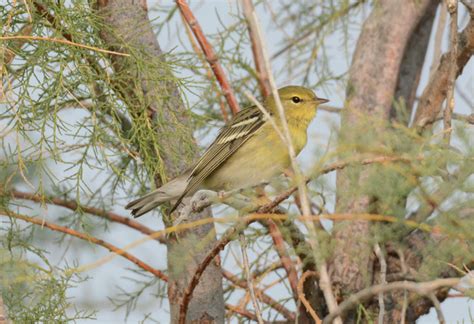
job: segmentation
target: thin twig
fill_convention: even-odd
[[[40,219],[16,213],[6,210],[2,210],[0,213],[8,217],[22,220],[26,222],[48,228],[48,229],[66,234],[105,248],[116,255],[119,255],[133,263],[139,267],[164,281],[168,282],[168,277],[164,273],[157,269],[156,269],[132,255],[125,251],[109,243],[90,235],[76,231],[72,229],[65,227]]]
[[[405,288],[403,296],[403,301],[401,313],[401,317],[400,324],[405,324],[406,322],[406,314],[408,306],[408,292]]]
[[[179,314],[179,318],[178,322],[181,324],[184,324],[186,320],[187,309],[193,293],[195,288],[199,282],[200,278],[207,267],[210,263],[225,247],[234,237],[248,226],[251,222],[239,222],[237,226],[232,227],[226,231],[218,241],[214,243],[214,246],[210,249],[208,253],[202,260],[194,272],[193,276],[190,281],[187,288],[184,292],[181,300]]]
[[[257,318],[259,324],[263,324],[263,320],[261,310],[258,301],[256,297],[252,279],[250,272],[250,267],[247,253],[246,252],[246,242],[245,237],[243,232],[239,233],[239,238],[241,246],[243,262],[244,270],[247,282],[247,288],[249,292],[255,311]]]
[[[291,259],[287,252],[284,244],[284,240],[281,232],[275,222],[271,220],[264,223],[267,227],[274,243],[277,252],[280,258],[282,265],[286,272],[288,277],[288,281],[293,294],[296,301],[298,294],[298,288],[297,290],[298,283],[298,279],[297,272]]]
[[[10,195],[18,199],[30,200],[35,202],[42,203],[52,204],[66,208],[75,211],[79,210],[89,214],[101,217],[111,221],[125,225],[138,231],[146,235],[150,235],[156,231],[128,217],[121,216],[116,213],[99,208],[82,205],[74,201],[67,200],[56,197],[47,197],[15,190],[10,190]],[[162,238],[157,238],[158,241],[164,244],[166,241]]]
[[[221,95],[215,82],[211,68],[206,64],[206,60],[202,52],[196,43],[195,39],[193,37],[192,30],[186,22],[182,13],[181,12],[181,17],[183,22],[185,26],[185,30],[192,47],[194,51],[200,60],[204,62],[203,65],[206,70],[206,76],[211,84],[211,88],[215,91],[217,95],[222,116],[224,121],[227,122],[229,118]]]
[[[247,24],[251,43],[252,51],[256,68],[257,78],[262,96],[265,97],[269,96],[271,93],[271,89],[269,81],[268,71],[264,68],[265,64],[263,55],[262,48],[259,43],[258,30],[258,26],[255,25],[255,21],[251,19],[246,19]],[[250,17],[252,13],[253,7],[252,3],[243,6],[245,16]]]
[[[401,320],[400,324],[405,324],[406,320],[406,314],[408,307],[408,292],[405,288],[403,296],[403,301],[401,313]],[[409,270],[409,269],[406,263],[405,256],[402,249],[398,248],[396,251],[400,261],[400,265],[402,272],[403,275],[407,275]]]
[[[305,271],[298,282],[297,288],[298,292],[298,300],[300,300],[303,304],[312,317],[316,324],[320,324],[322,321],[311,306],[311,305],[306,298],[304,292],[303,285],[306,279],[310,276],[318,276],[318,274],[314,271]]]
[[[438,289],[442,288],[455,286],[460,282],[460,278],[444,278],[442,279],[437,279],[432,281],[419,283],[404,281],[390,283],[383,285],[375,285],[364,289],[352,295],[339,305],[336,310],[332,312],[323,319],[323,324],[330,324],[338,316],[343,315],[358,304],[382,292],[387,292],[406,289],[407,290],[413,291],[421,295],[429,295]]]
[[[380,284],[387,284],[386,279],[387,265],[384,254],[383,253],[378,243],[377,242],[374,246],[374,251],[379,261],[380,267]],[[378,295],[379,309],[378,322],[379,324],[383,324],[384,322],[385,310],[384,295],[381,291]]]
[[[255,291],[257,298],[281,314],[289,321],[295,321],[296,317],[295,313],[292,312],[283,305],[268,295],[263,291],[256,288],[255,287]],[[248,282],[240,279],[236,276],[228,271],[224,269],[222,271],[223,277],[230,281],[235,285],[243,289],[248,289]]]
[[[213,71],[216,78],[222,89],[224,95],[231,110],[232,114],[236,114],[240,109],[239,105],[236,99],[233,91],[215,52],[205,36],[199,24],[189,6],[185,0],[176,0],[176,3],[185,20],[192,31]]]
[[[430,78],[438,66],[441,58],[441,54],[443,37],[446,22],[447,18],[447,10],[445,5],[441,4],[440,7],[440,12],[439,16],[434,40],[433,59],[430,70]]]
[[[40,36],[15,35],[14,35],[15,36],[0,36],[0,40],[28,40],[43,41],[57,43],[65,44],[81,48],[87,49],[98,52],[115,55],[120,56],[124,56],[128,57],[130,54],[107,50],[88,45],[78,43],[63,39]]]
[[[316,33],[322,29],[326,25],[331,22],[340,17],[344,17],[353,9],[365,3],[365,0],[360,0],[356,2],[346,6],[342,8],[338,11],[328,16],[317,25],[312,28],[309,28],[304,32],[297,36],[292,38],[290,43],[286,45],[275,53],[273,54],[271,58],[274,59],[278,57],[290,49],[297,44],[301,44],[303,41],[314,33]]]
[[[200,226],[212,223],[228,223],[232,221],[238,221],[239,225],[233,227],[227,230],[223,236],[214,246],[200,265],[193,278],[193,282],[191,282],[185,295],[189,298],[198,282],[200,277],[207,266],[217,255],[235,236],[240,231],[253,222],[265,220],[285,221],[291,218],[302,221],[306,221],[310,220],[314,222],[323,220],[323,219],[339,221],[358,221],[362,220],[367,221],[398,223],[429,233],[443,234],[448,237],[464,240],[466,239],[464,234],[457,235],[443,230],[438,226],[433,226],[423,223],[419,223],[409,220],[401,220],[397,217],[377,214],[369,214],[365,213],[359,214],[325,214],[293,217],[287,214],[263,213],[259,212],[268,212],[268,208],[275,204],[273,202],[264,206],[255,213],[234,218],[228,216],[224,217],[211,217],[177,225],[171,226],[163,230],[160,230],[148,236],[135,241],[122,248],[123,252],[129,250],[147,241],[168,235],[172,233],[177,233]],[[112,253],[90,264],[79,267],[75,271],[80,272],[103,264],[113,259],[116,255]]]
[[[454,96],[454,92],[455,82],[457,74],[458,68],[457,64],[458,42],[457,22],[458,10],[458,0],[446,0],[447,9],[450,14],[451,21],[450,22],[450,51],[452,55],[450,57],[450,66],[449,71],[447,93],[446,102],[446,106],[444,112],[444,131],[445,129],[444,137],[445,141],[449,144],[451,133],[450,131],[452,122],[452,115],[454,108],[455,101]]]
[[[229,304],[226,304],[226,308],[230,311],[240,315],[252,321],[257,321],[257,316],[254,314],[240,307]]]
[[[446,321],[442,312],[440,303],[438,299],[434,293],[432,293],[428,296],[432,302],[438,317],[439,324],[445,324],[446,322]]]

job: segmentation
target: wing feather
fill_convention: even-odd
[[[170,213],[175,210],[182,200],[187,194],[196,190],[209,175],[219,167],[243,145],[264,123],[264,115],[256,106],[252,106],[241,111],[225,126],[221,130],[219,134],[214,141],[204,153],[192,171],[188,179],[188,184],[185,190],[171,209]]]

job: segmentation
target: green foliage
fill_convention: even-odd
[[[94,317],[94,313],[89,310],[85,311],[76,309],[68,296],[68,290],[83,281],[75,275],[71,276],[66,269],[61,269],[50,264],[48,260],[48,252],[34,247],[30,239],[32,232],[32,227],[23,228],[14,225],[1,235],[0,264],[1,281],[0,285],[4,303],[8,311],[8,318],[16,323],[44,323],[49,322],[66,323],[80,319],[89,319]]]

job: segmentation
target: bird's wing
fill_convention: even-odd
[[[264,115],[257,106],[253,106],[242,110],[236,114],[230,122],[222,128],[219,134],[212,144],[208,148],[201,157],[192,171],[188,179],[188,184],[185,190],[172,208],[170,213],[175,210],[185,196],[190,192],[196,190],[203,181],[214,171],[220,166],[233,154],[237,151],[239,147],[255,134],[255,133],[264,123]]]

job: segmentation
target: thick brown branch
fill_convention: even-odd
[[[109,243],[90,235],[76,231],[72,229],[65,227],[40,219],[23,215],[9,211],[3,209],[0,213],[8,217],[22,220],[26,222],[48,228],[48,229],[66,234],[97,245],[101,246],[105,248],[111,252],[116,254],[128,260],[144,270],[163,280],[167,282],[168,278],[164,273],[157,269],[156,269],[144,262],[127,252]]]
[[[442,104],[446,98],[448,89],[449,74],[453,53],[449,52],[443,55],[437,68],[423,92],[417,110],[414,121],[414,126],[422,129],[431,124],[436,120],[441,110]],[[464,67],[474,53],[474,19],[471,18],[468,25],[458,36],[458,49],[455,61],[456,63],[456,77],[462,73]]]

